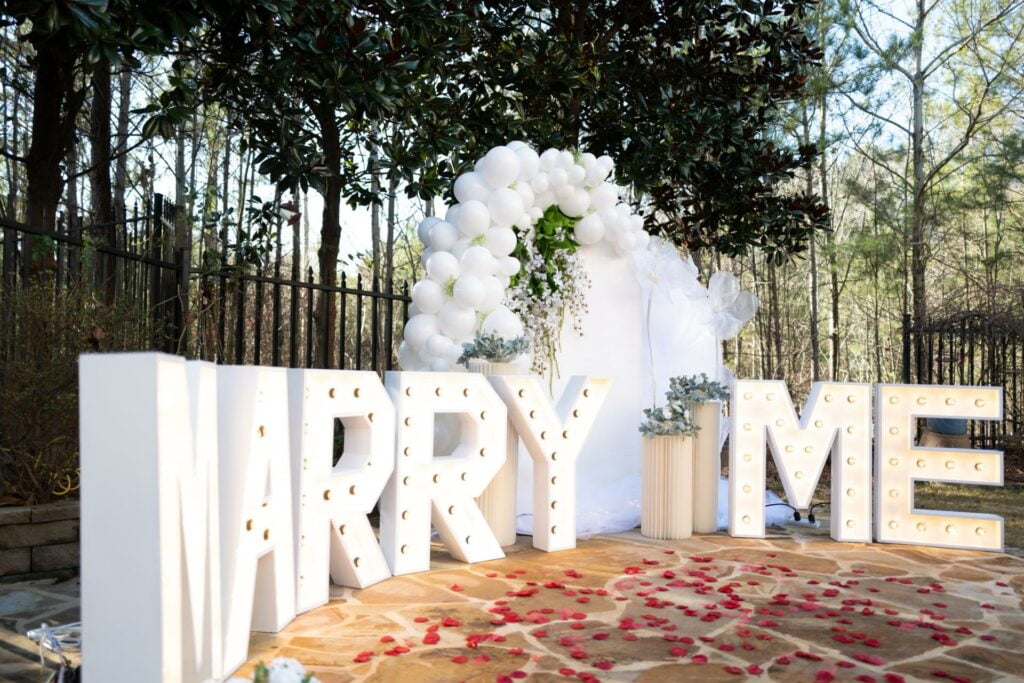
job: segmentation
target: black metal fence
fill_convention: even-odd
[[[408,283],[397,286],[358,274],[353,282],[343,273],[338,284],[318,283],[311,267],[298,274],[297,261],[283,262],[280,234],[269,255],[255,264],[246,262],[241,249],[231,253],[225,234],[217,236],[219,249],[209,249],[204,243],[174,246],[173,211],[156,195],[151,206],[114,226],[62,221],[56,234],[1,218],[2,301],[8,304],[27,287],[52,286],[54,295],[87,289],[94,298],[132,311],[143,347],[221,363],[387,370],[396,367],[398,334],[408,315]],[[5,359],[20,346],[10,341],[24,332],[10,306],[5,304],[0,353]]]
[[[1024,337],[1018,326],[1004,317],[974,312],[965,312],[915,326],[909,315],[903,317],[903,382],[929,384],[1000,386],[1004,388],[1004,419],[1000,421],[969,421],[969,430],[972,446],[1001,449],[1020,466],[1024,464]]]

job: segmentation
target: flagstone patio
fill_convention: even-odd
[[[706,681],[760,677],[778,680],[905,680],[945,678],[955,681],[1019,680],[1024,669],[1024,559],[1010,555],[886,545],[835,544],[824,531],[799,526],[758,541],[711,534],[677,542],[655,542],[634,532],[584,539],[577,549],[549,555],[532,549],[524,537],[502,560],[469,566],[453,561],[438,547],[432,572],[393,578],[363,591],[334,588],[330,604],[302,615],[279,634],[253,634],[250,661],[237,675],[249,675],[256,663],[280,656],[297,658],[324,683],[359,680],[403,682],[586,679],[656,682],[699,678]],[[73,618],[74,598],[53,585],[0,585],[0,623],[9,629],[36,626],[44,615]],[[0,680],[32,680],[22,659],[18,679],[0,647]],[[20,594],[21,613],[10,609]],[[34,604],[25,595],[41,596]]]

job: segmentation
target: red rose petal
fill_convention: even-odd
[[[594,666],[602,670],[610,670],[615,666],[612,662],[604,660],[600,660],[596,662],[595,661]]]
[[[458,655],[451,658],[452,663],[462,664],[467,662],[469,658],[465,655]]]

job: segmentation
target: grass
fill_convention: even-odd
[[[1004,543],[1006,547],[1024,548],[1024,485],[1009,484],[1003,487],[991,486],[968,486],[954,485],[932,482],[917,484],[915,495],[915,507],[919,508],[968,512],[980,512],[999,515],[1004,518]]]

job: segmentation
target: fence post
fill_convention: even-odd
[[[911,315],[904,312],[902,326],[902,383],[909,384],[911,380]]]

